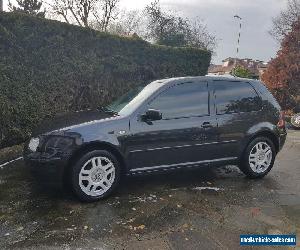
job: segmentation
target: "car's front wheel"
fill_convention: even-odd
[[[111,194],[117,186],[119,182],[120,178],[120,165],[118,161],[114,155],[107,151],[103,150],[95,150],[85,154],[77,161],[72,169],[71,174],[71,182],[73,190],[80,200],[85,201],[94,201],[99,200],[105,198]]]
[[[257,137],[248,145],[245,151],[240,164],[240,168],[242,172],[251,178],[261,178],[265,176],[273,167],[276,154],[275,146],[271,140],[265,137]]]

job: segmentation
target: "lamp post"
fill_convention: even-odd
[[[242,22],[242,18],[240,16],[236,15],[235,14],[234,18],[239,21],[239,29],[238,38],[237,45],[236,54],[234,66],[234,74],[235,76],[235,71],[237,64],[237,59],[239,54],[240,40],[241,36]]]

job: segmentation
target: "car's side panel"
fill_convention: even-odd
[[[170,166],[183,163],[203,161],[209,159],[214,159],[214,152],[217,148],[216,119],[214,113],[208,115],[197,117],[185,117],[174,119],[165,119],[148,123],[140,120],[138,115],[131,120],[131,135],[126,142],[126,160],[131,169],[144,168],[150,168],[148,167],[158,168],[166,166]],[[147,104],[140,110],[141,115],[147,108]],[[210,103],[207,103],[208,107],[212,107]],[[210,127],[203,127],[208,123]],[[203,82],[199,84],[208,84]]]
[[[220,146],[220,151],[222,152],[222,156],[225,157],[238,156],[241,148],[243,144],[242,142],[244,138],[248,135],[249,131],[253,127],[257,126],[257,122],[260,116],[261,116],[261,112],[254,112],[252,113],[230,114],[222,115],[218,117],[218,130]],[[222,142],[226,142],[229,141],[231,142],[225,144]]]
[[[207,122],[216,125],[215,118],[209,117],[198,117],[177,119],[176,121],[172,120],[164,120],[152,122],[151,125],[144,122],[138,121],[131,123],[132,134],[126,142],[126,157],[131,169],[143,167],[153,167],[163,165],[168,165],[177,164],[185,162],[193,162],[210,159],[214,159],[214,148],[218,149],[216,144],[217,140],[215,126],[211,128],[202,128],[202,123]]]
[[[239,157],[241,149],[243,146],[243,140],[247,135],[250,129],[258,124],[264,115],[263,110],[261,109],[257,111],[245,112],[235,112],[231,113],[217,114],[217,109],[216,114],[218,126],[218,140],[220,144],[219,150],[215,155],[217,158],[222,157]],[[240,81],[217,81],[220,84],[227,84],[227,82],[230,82],[234,84],[239,84]],[[212,80],[210,84],[212,89],[214,89],[217,83]],[[214,97],[215,103],[217,100],[217,95],[214,90]],[[255,93],[254,89],[252,89],[250,83],[249,88]],[[242,95],[242,94],[236,92],[237,96]],[[237,105],[237,104],[233,102],[233,105]],[[257,94],[256,97],[260,98]],[[214,107],[216,108],[216,102]]]
[[[118,117],[112,120],[107,120],[105,123],[101,124],[95,122],[95,124],[90,124],[89,129],[87,129],[84,127],[72,128],[72,133],[76,133],[80,135],[81,143],[74,148],[73,154],[75,154],[84,148],[97,145],[101,148],[101,145],[113,148],[116,151],[120,154],[124,160],[125,158],[125,142],[128,138],[130,129],[129,128],[129,121],[130,121],[129,117]],[[123,166],[126,168],[127,170],[127,166]]]

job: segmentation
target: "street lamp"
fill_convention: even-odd
[[[241,24],[242,18],[240,16],[236,15],[233,17],[239,21],[239,27],[238,40],[236,53],[236,57],[238,57],[239,51],[239,47],[241,34],[242,22]]]
[[[236,15],[233,17],[239,21],[239,29],[238,38],[237,45],[236,54],[234,66],[234,76],[235,74],[235,69],[237,65],[237,60],[239,53],[240,40],[241,36],[242,22],[242,18],[240,16]]]

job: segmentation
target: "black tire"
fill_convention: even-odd
[[[120,181],[121,172],[121,168],[120,164],[115,156],[111,153],[105,150],[93,150],[93,151],[86,153],[79,158],[75,163],[75,164],[71,169],[70,174],[71,176],[70,181],[72,190],[77,197],[82,201],[87,202],[91,202],[100,200],[106,198],[111,195],[118,185]],[[100,195],[94,196],[86,194],[81,188],[79,182],[79,175],[81,170],[86,162],[95,157],[104,157],[108,159],[112,162],[115,169],[115,175],[114,180],[110,188],[104,193]]]
[[[257,179],[262,178],[268,174],[272,168],[273,167],[276,155],[276,150],[274,144],[269,138],[265,137],[257,137],[251,141],[244,152],[243,157],[242,155],[241,161],[239,165],[240,170],[248,177],[252,179]],[[260,142],[262,142],[268,144],[271,149],[272,153],[272,156],[270,164],[266,170],[260,173],[254,172],[250,166],[249,157],[251,152],[255,145],[256,145]]]

